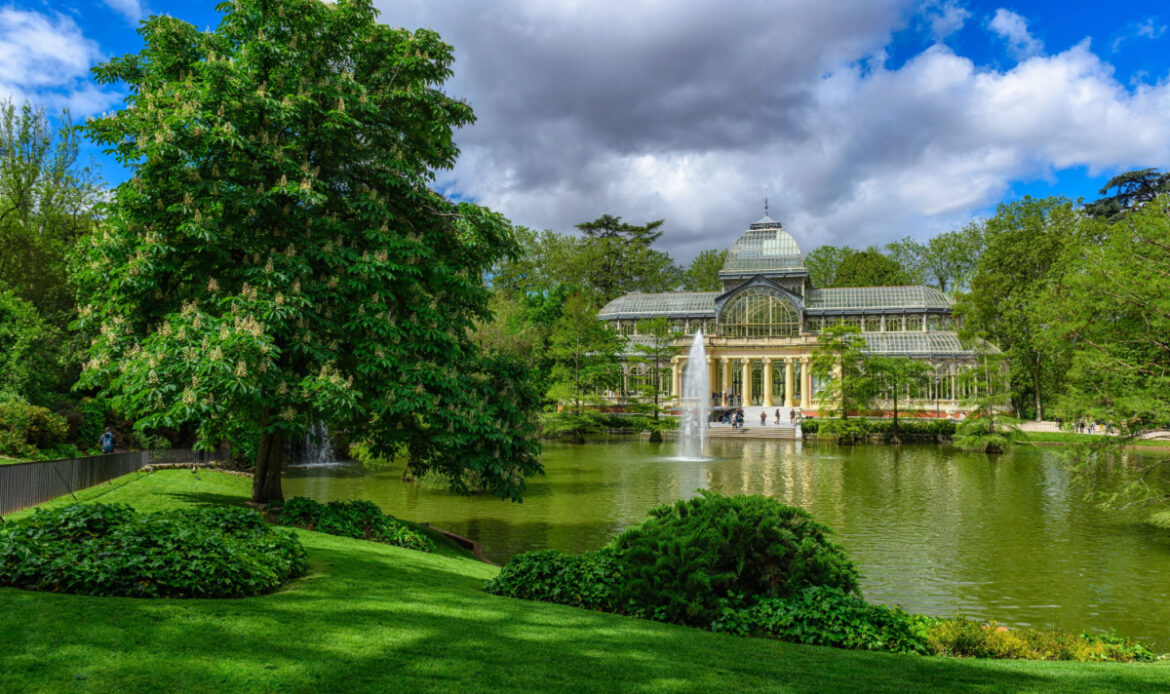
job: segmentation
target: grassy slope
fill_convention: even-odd
[[[1073,432],[1021,432],[1022,436],[1021,440],[1030,443],[1086,443],[1099,442],[1103,440],[1101,435],[1080,434]],[[1135,440],[1126,444],[1132,447],[1170,449],[1170,441],[1162,440]]]
[[[873,654],[731,637],[565,607],[494,597],[479,588],[498,569],[449,552],[442,556],[300,531],[311,558],[311,573],[277,594],[245,600],[152,601],[43,594],[0,588],[0,691],[233,691],[250,692],[390,691],[431,692],[530,691],[602,692],[767,691],[1167,691],[1170,687],[1170,664],[1139,665],[982,661]],[[134,475],[78,494],[84,500],[128,502],[143,510],[186,504],[239,503],[247,496],[248,480],[210,472],[165,471],[151,475]]]

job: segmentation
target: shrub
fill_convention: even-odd
[[[926,639],[930,651],[948,656],[1011,659],[1141,662],[1155,660],[1154,654],[1143,646],[1112,633],[1100,635],[1078,634],[1053,630],[1009,629],[997,625],[994,621],[985,623],[963,617],[939,621],[926,628]]]
[[[621,571],[612,549],[604,548],[598,551],[577,555],[566,554],[558,550],[548,550],[525,553],[513,557],[495,578],[487,582],[485,589],[490,593],[503,596],[564,604],[604,611],[614,611],[617,606],[618,589],[621,582]]]
[[[864,419],[856,417],[847,419],[825,419],[820,422],[818,429],[818,438],[835,439],[839,444],[850,445],[865,441],[870,433],[869,423]]]
[[[870,605],[860,598],[835,588],[819,586],[805,589],[791,599],[768,598],[747,609],[728,609],[712,623],[712,630],[739,635],[761,636],[799,643],[850,649],[926,654],[930,652],[925,633],[932,619],[879,605]]]
[[[18,398],[0,402],[0,453],[23,458],[38,458],[37,448],[54,446],[63,442],[68,432],[66,419],[45,408],[31,405]]]
[[[435,544],[430,538],[406,524],[384,514],[373,502],[358,500],[341,502],[333,501],[323,504],[304,497],[295,497],[284,503],[280,510],[280,523],[287,525],[293,525],[329,534],[375,541],[425,552],[435,552]]]
[[[700,496],[651,510],[650,519],[627,530],[612,542],[623,578],[620,592],[621,610],[663,621],[706,626],[726,607],[747,607],[761,599],[793,596],[809,586],[830,586],[851,594],[858,592],[856,571],[841,549],[826,539],[830,531],[805,511],[762,496],[723,496],[700,490]]]
[[[186,509],[137,514],[128,505],[72,505],[49,511],[39,510],[27,520],[0,526],[0,584],[35,590],[107,596],[188,598],[243,597],[269,592],[305,572],[307,565],[306,551],[292,533],[266,525],[258,514],[246,509],[227,507]]]

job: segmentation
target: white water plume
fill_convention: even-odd
[[[697,330],[694,337],[683,372],[682,383],[682,419],[679,436],[681,459],[702,460],[706,452],[711,393],[709,389],[708,370],[703,336],[701,330]]]

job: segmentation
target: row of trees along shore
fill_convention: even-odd
[[[210,447],[226,440],[255,467],[255,501],[278,499],[285,444],[319,421],[376,456],[406,458],[414,474],[441,474],[455,490],[521,499],[526,478],[539,472],[536,415],[545,410],[547,431],[580,433],[601,425],[597,392],[620,387],[621,339],[596,321],[598,307],[627,291],[716,290],[725,250],[705,250],[684,267],[659,247],[669,227],[662,219],[636,224],[606,213],[566,234],[520,228],[484,206],[453,202],[433,190],[435,172],[452,166],[458,154],[452,133],[475,119],[471,107],[441,90],[451,73],[452,49],[430,30],[408,31],[379,24],[370,0],[349,0],[332,5],[285,0],[240,0],[223,6],[219,28],[205,31],[172,17],[154,16],[142,24],[143,49],[94,68],[97,81],[127,89],[126,107],[73,128],[68,116],[10,102],[0,109],[0,425],[0,455],[27,457],[92,447],[104,422],[113,422],[142,444],[166,441]],[[818,247],[805,258],[817,287],[925,283],[955,296],[965,339],[981,338],[1003,347],[1012,409],[1024,417],[1089,417],[1141,426],[1170,422],[1170,348],[1168,175],[1146,169],[1117,176],[1091,204],[1055,197],[1004,202],[991,217],[922,242],[908,238],[878,248]],[[654,338],[639,346],[648,428],[660,427],[656,385],[667,364],[670,326],[658,320],[639,330]],[[78,157],[81,133],[111,152],[133,175],[111,190]]]

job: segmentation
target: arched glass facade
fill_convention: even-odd
[[[799,335],[800,321],[799,314],[792,302],[777,292],[763,287],[751,287],[734,296],[724,307],[719,317],[719,335],[734,337],[793,337]]]

